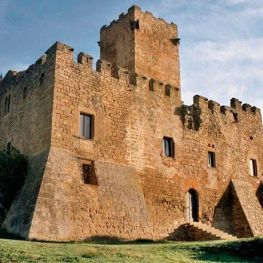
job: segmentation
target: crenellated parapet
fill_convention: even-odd
[[[158,18],[153,15],[154,14],[148,11],[143,11],[139,6],[135,5],[131,6],[126,13],[121,13],[116,21],[115,19],[110,22],[109,25],[103,25],[100,30],[102,31],[107,30],[111,28],[116,24],[117,24],[123,21],[122,20],[127,18],[128,17],[132,17],[134,14],[134,12],[138,12],[143,13],[148,16],[160,22],[162,22],[166,24],[169,24],[174,27],[177,28],[177,25],[174,23],[173,22],[169,23],[164,19],[162,18]],[[133,30],[135,29],[139,29],[139,25],[137,21],[130,20],[130,26]]]
[[[258,123],[261,123],[261,112],[259,108],[250,105],[246,103],[243,103],[236,98],[232,98],[230,102],[230,106],[220,105],[218,102],[211,100],[199,95],[195,95],[193,99],[193,105],[189,106],[183,105],[181,112],[181,118],[184,126],[190,129],[198,130],[200,128],[201,124],[205,118],[209,115],[213,116],[219,120],[223,120],[222,124],[223,123],[226,125],[230,123],[238,123],[242,120],[250,118],[256,118],[258,121]]]
[[[116,66],[114,66],[110,63],[106,61],[102,60],[98,60],[96,65],[96,69],[99,74],[104,77],[113,78],[118,79],[119,81],[135,87],[142,87],[146,88],[149,92],[153,92],[159,90],[163,90],[163,94],[166,96],[171,96],[175,97],[180,98],[180,88],[177,87],[168,83],[165,83],[159,80],[153,79],[146,76],[135,73],[132,72],[124,68]]]
[[[45,67],[47,63],[55,65],[55,54],[54,50],[57,50],[57,43],[52,46],[49,50],[38,59],[37,59],[35,63],[31,65],[26,69],[22,71],[18,72],[17,71],[9,70],[7,73],[0,82],[0,95],[1,95],[7,92],[7,89],[10,93],[16,86],[20,86],[19,84],[25,83],[29,81],[29,79],[33,78],[32,81],[38,78],[40,79],[43,78],[44,71],[46,70]]]

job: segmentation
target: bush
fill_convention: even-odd
[[[0,152],[0,225],[1,223],[1,218],[3,221],[3,218],[9,209],[11,205],[14,200],[16,195],[23,185],[26,177],[28,164],[27,160],[19,151],[12,147],[8,147]]]

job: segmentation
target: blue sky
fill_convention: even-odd
[[[0,72],[5,74],[9,69],[20,70],[25,69],[44,53],[57,39],[74,47],[76,52],[83,51],[98,59],[99,55],[98,44],[100,27],[116,18],[134,4],[140,5],[143,10],[151,11],[155,16],[164,18],[169,22],[175,22],[178,26],[181,40],[180,51],[183,100],[188,104],[192,104],[192,95],[199,94],[229,106],[229,98],[236,97],[243,101],[262,108],[263,100],[263,0],[153,0],[149,1],[111,0],[32,0],[0,0]]]

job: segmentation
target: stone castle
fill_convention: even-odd
[[[202,237],[205,233],[204,226],[212,231],[206,231],[206,235],[216,236],[211,229],[227,233],[239,237],[249,237],[263,235],[263,187],[261,183],[263,164],[263,143],[262,120],[260,110],[247,104],[243,104],[237,99],[231,99],[231,106],[221,106],[216,102],[196,95],[191,106],[184,105],[181,98],[179,55],[179,39],[176,25],[155,17],[149,12],[143,12],[138,6],[134,6],[108,26],[102,26],[100,34],[100,57],[95,71],[92,67],[92,57],[81,52],[74,61],[73,47],[57,42],[34,64],[22,72],[9,71],[0,82],[0,150],[10,144],[28,157],[30,167],[25,184],[13,203],[2,226],[7,231],[27,239],[64,241],[69,240],[86,240],[98,237],[109,237],[129,240],[142,239],[184,238],[190,233]]]

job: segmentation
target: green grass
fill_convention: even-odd
[[[263,262],[263,254],[260,253],[263,246],[263,239],[258,239],[244,240],[236,242],[176,242],[154,243],[120,243],[116,244],[82,243],[53,243],[35,242],[0,239],[0,262],[52,262],[137,262],[143,263],[146,262],[156,262],[160,263],[165,262]]]

